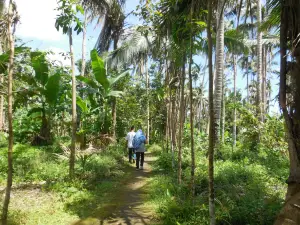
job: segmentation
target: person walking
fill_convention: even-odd
[[[134,149],[133,145],[133,141],[135,134],[134,130],[135,128],[136,127],[132,126],[129,133],[127,134],[126,138],[128,150],[129,162],[129,163],[133,163],[135,162],[131,159],[133,159]]]
[[[137,171],[139,169],[143,170],[144,158],[144,154],[146,150],[146,149],[145,145],[147,140],[142,130],[140,128],[136,133],[133,140],[133,147],[135,148],[136,156],[136,167]]]

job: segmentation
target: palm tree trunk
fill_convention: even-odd
[[[209,108],[206,112],[206,114],[208,121],[207,119],[206,129],[206,133],[209,134],[210,130],[210,113]]]
[[[262,121],[266,120],[265,119],[265,98],[266,94],[265,89],[266,85],[265,80],[266,73],[265,75],[266,69],[265,71],[266,61],[266,46],[263,45],[262,48],[262,74],[261,91],[261,102],[262,100],[261,104],[262,108],[261,106],[262,112]]]
[[[176,139],[176,116],[177,118],[176,109],[176,97],[174,93],[172,93],[172,102],[171,121],[171,137],[172,143],[171,143],[172,161],[172,165],[174,169],[175,167],[175,157]]]
[[[248,70],[249,72],[248,66],[249,68],[248,62],[249,64],[248,60],[248,56],[247,58],[246,65],[246,69],[247,83],[247,103],[250,104],[250,100],[249,97],[250,99],[249,88],[249,74]]]
[[[192,24],[193,20],[193,6],[194,1],[192,0],[191,4],[190,21],[191,25],[190,40],[190,44],[189,63],[189,80],[190,108],[190,128],[191,148],[191,192],[192,196],[195,196],[195,159],[194,140],[194,118],[193,113],[194,115],[193,108],[193,89],[192,72],[193,52],[193,28]]]
[[[262,34],[260,30],[261,18],[261,0],[257,0],[257,115],[260,121],[264,120],[263,119],[262,114],[261,95],[261,86],[262,68]]]
[[[217,25],[216,49],[216,61],[217,59],[216,66],[215,88],[214,91],[214,118],[215,116],[213,127],[214,125],[216,130],[214,139],[215,143],[215,151],[218,156],[220,156],[220,121],[221,111],[222,89],[222,81],[224,73],[224,15],[223,11],[224,5],[224,0],[219,0],[218,5],[218,11],[217,16],[218,20]]]
[[[116,127],[117,111],[117,101],[115,97],[112,97],[112,135],[115,140],[116,136]],[[115,37],[114,40],[114,50],[117,50],[118,46],[118,37]]]
[[[192,24],[193,20],[193,9],[194,1],[192,0],[191,15],[190,21],[191,25],[190,40],[190,49],[189,68],[189,79],[190,99],[190,125],[191,129],[190,133],[191,137],[191,190],[192,196],[195,196],[195,157],[194,138],[194,118],[193,113],[194,115],[193,106],[193,84],[192,73],[193,53],[193,28]]]
[[[226,112],[225,105],[226,97],[225,86],[225,82],[226,78],[224,73],[222,81],[222,103],[221,120],[221,143],[224,144],[225,139],[224,135],[225,137],[225,110]]]
[[[173,87],[169,89],[171,89],[171,106],[172,104],[171,111],[170,129],[171,135],[171,143],[172,161],[172,167],[175,168],[175,158],[176,140],[176,136],[177,118],[176,101],[176,89],[175,91]],[[178,72],[176,68],[174,70],[174,77],[177,77],[177,74]]]
[[[205,77],[205,72],[203,75],[202,81],[200,86],[201,90],[200,106],[199,109],[199,131],[202,132],[203,130],[202,125],[201,121],[202,123],[201,119],[204,118],[204,115],[202,115],[204,107],[203,108],[203,104],[204,100],[203,102],[204,85]],[[206,64],[207,66],[207,61]]]
[[[169,141],[170,147],[172,150],[172,91],[170,87],[169,90],[169,97],[168,112],[168,123],[169,121],[168,129],[168,133],[169,131],[168,135],[170,140]]]
[[[169,131],[168,133],[169,125],[169,109],[168,105],[169,103],[167,97],[166,99],[166,123],[165,130],[166,134],[165,132],[166,147],[167,153],[168,151],[168,147],[169,135],[168,137]],[[165,88],[168,87],[169,81],[168,64],[169,66],[167,56],[167,49],[165,55],[166,56],[165,59],[165,85],[164,83]]]
[[[233,138],[233,147],[236,147],[236,137],[237,139],[236,134],[236,87],[237,71],[237,64],[236,57],[237,56],[233,55],[233,64],[234,80],[233,78],[234,82],[234,101],[233,118],[233,136],[232,134]]]
[[[75,161],[76,141],[77,120],[76,107],[76,86],[75,67],[74,54],[73,49],[73,45],[72,28],[69,28],[69,42],[71,61],[72,83],[72,134],[71,149],[69,170],[69,174],[70,178],[73,178],[74,176]]]
[[[5,195],[3,206],[2,215],[2,223],[3,225],[7,225],[7,218],[9,206],[11,190],[13,179],[13,123],[13,112],[12,108],[13,100],[13,94],[12,90],[13,86],[13,80],[14,58],[14,39],[12,30],[13,16],[13,4],[12,0],[10,0],[9,4],[8,27],[7,34],[8,32],[9,45],[10,53],[9,57],[8,72],[8,122],[9,128],[8,151],[8,156],[7,154],[8,159],[7,182],[6,190]]]
[[[199,127],[198,127],[200,132],[202,133],[202,126],[201,121],[202,123],[201,119],[202,121],[202,110],[203,112],[202,107],[203,101],[202,92],[201,94],[199,104],[198,120],[198,123]]]
[[[207,27],[208,49],[208,56],[209,78],[209,108],[210,114],[209,112],[210,117],[209,124],[210,122],[209,131],[209,147],[208,151],[209,165],[208,171],[209,177],[209,207],[210,225],[215,225],[216,223],[215,212],[215,204],[214,181],[214,140],[215,134],[214,136],[215,131],[214,120],[214,108],[213,95],[214,83],[213,85],[214,78],[212,62],[212,46],[213,48],[212,39],[212,0],[208,0],[208,17],[207,21],[208,21]]]
[[[148,55],[146,55],[146,61],[145,65],[146,73],[146,82],[147,98],[147,136],[148,144],[150,144],[150,101],[149,96],[150,98],[149,93],[150,83],[148,67]]]
[[[184,125],[184,117],[185,109],[184,111],[185,103],[184,89],[185,85],[185,68],[186,58],[184,55],[183,60],[182,69],[181,73],[180,86],[180,103],[179,122],[179,126],[178,145],[178,183],[181,184],[182,174],[182,137]]]
[[[83,30],[82,43],[82,61],[81,72],[81,76],[85,76],[86,61],[85,57],[86,51],[86,35],[87,19],[87,13],[85,13],[84,18]]]

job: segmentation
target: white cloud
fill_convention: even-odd
[[[47,51],[52,52],[52,54],[48,54],[48,58],[52,61],[55,61],[56,64],[60,65],[60,64],[64,66],[69,66],[71,65],[69,55],[69,53],[64,50],[56,47],[50,47],[44,50]]]
[[[59,41],[63,35],[62,33],[57,31],[55,27],[55,20],[58,13],[55,9],[57,6],[56,0],[16,0],[17,5],[19,13],[21,17],[21,23],[18,27],[17,31],[17,35],[21,37],[34,38],[42,40],[46,40]]]

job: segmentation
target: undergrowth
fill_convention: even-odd
[[[55,145],[48,147],[34,147],[24,144],[17,144],[14,148],[14,178],[9,217],[9,224],[41,224],[45,225],[60,224],[69,224],[80,218],[87,218],[93,216],[98,218],[101,213],[101,207],[110,202],[114,192],[120,187],[119,182],[126,177],[126,168],[128,165],[124,160],[124,148],[120,146],[111,146],[87,158],[84,168],[78,157],[75,170],[76,176],[72,181],[68,177],[68,158],[58,156],[64,154],[59,147]],[[7,167],[7,146],[1,144],[0,155],[0,190],[4,191]],[[2,201],[2,194],[0,200]]]
[[[286,191],[285,179],[288,174],[288,159],[283,157],[278,153],[261,148],[255,153],[237,148],[229,154],[227,149],[226,154],[222,154],[222,158],[215,161],[215,192],[216,216],[217,224],[221,225],[225,224],[238,225],[268,225],[273,223],[277,215],[283,204]],[[173,225],[184,225],[209,224],[208,197],[208,161],[206,157],[206,152],[198,150],[196,154],[196,194],[195,199],[191,198],[190,189],[190,159],[189,148],[184,148],[183,157],[183,180],[181,185],[178,185],[176,168],[178,160],[172,157],[172,153],[162,149],[158,154],[158,158],[154,166],[157,173],[149,183],[148,191],[151,193],[149,200],[156,208],[158,214],[163,224]],[[172,168],[172,159],[174,165]],[[238,153],[240,156],[236,157]]]

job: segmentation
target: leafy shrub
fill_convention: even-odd
[[[153,146],[152,144],[148,150],[150,152],[154,154],[160,154],[162,152],[162,148],[158,145],[157,144],[153,144]]]
[[[177,164],[171,153],[168,153],[164,151],[165,152],[161,152],[157,160],[155,161],[154,168],[159,170],[163,170],[168,173],[173,171],[173,168],[172,161],[174,161],[174,167]]]
[[[253,153],[246,151],[245,152],[239,146],[227,155],[222,156],[228,160],[219,160],[215,162],[215,178],[216,214],[217,224],[230,224],[234,225],[247,224],[251,225],[258,224],[273,224],[275,218],[283,203],[286,187],[282,177],[287,177],[288,166],[285,159],[280,158],[276,152],[267,149],[259,148],[259,152]],[[156,202],[159,215],[164,224],[208,224],[209,219],[208,214],[208,160],[202,152],[197,152],[196,179],[196,196],[193,205],[190,199],[190,166],[188,165],[183,169],[183,185],[177,185],[177,175],[176,171],[170,174],[157,175],[151,183],[151,199]],[[157,161],[156,166],[163,171],[172,168],[171,160],[172,154],[162,153]],[[184,149],[183,160],[183,165],[189,163],[189,153],[188,149]],[[276,164],[278,168],[271,172],[271,168]],[[266,162],[271,159],[272,162]],[[239,153],[240,157],[236,157]]]
[[[27,145],[17,144],[14,148],[13,158],[14,176],[14,181],[19,182],[44,181],[48,181],[59,180],[63,179],[67,176],[68,170],[68,163],[55,160],[54,156],[46,151],[45,152],[45,148],[38,148]],[[6,153],[8,148],[3,148],[3,151],[1,151],[0,160],[0,168],[1,170],[0,174],[0,178],[4,183],[4,177],[6,177],[7,165],[7,157]]]

